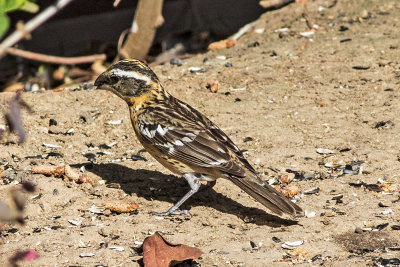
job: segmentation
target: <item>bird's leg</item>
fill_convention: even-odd
[[[216,180],[212,181],[207,181],[207,184],[200,188],[201,189],[197,192],[203,192],[208,190],[212,188],[216,185]]]
[[[190,210],[182,210],[178,211],[177,209],[188,199],[199,190],[201,183],[200,184],[200,179],[193,174],[191,173],[187,173],[182,176],[187,180],[187,181],[190,187],[191,188],[189,192],[184,195],[177,203],[166,212],[162,212],[160,213],[156,212],[152,212],[153,215],[160,216],[177,215],[186,214],[190,214]]]

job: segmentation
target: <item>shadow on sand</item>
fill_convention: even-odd
[[[106,164],[78,164],[73,167],[79,167],[84,165],[88,171],[92,172],[106,180],[109,183],[116,183],[120,185],[122,190],[128,194],[135,194],[140,197],[142,197],[149,201],[153,199],[170,202],[171,206],[190,189],[185,180],[173,175],[166,175],[160,172],[141,169],[136,170],[120,165],[112,163]],[[292,225],[297,224],[297,221],[283,218],[268,213],[262,209],[247,207],[217,192],[213,188],[209,188],[196,194],[181,206],[184,209],[190,209],[190,205],[202,205],[211,207],[224,213],[229,213],[237,216],[246,222],[250,222],[259,225],[267,225],[271,227],[279,227],[282,225]]]

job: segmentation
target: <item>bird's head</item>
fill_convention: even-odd
[[[127,60],[122,60],[112,65],[104,72],[98,76],[94,84],[99,89],[107,90],[111,91],[123,99],[127,102],[132,98],[138,97],[148,92],[154,87],[159,85],[159,80],[154,72],[142,61],[134,59],[125,59]]]

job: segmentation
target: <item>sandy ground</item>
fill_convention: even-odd
[[[1,233],[0,256],[1,266],[16,249],[36,249],[41,257],[28,266],[136,266],[142,257],[134,251],[135,243],[158,231],[171,242],[196,246],[205,253],[195,262],[203,266],[285,266],[292,263],[283,261],[291,251],[280,247],[286,241],[305,241],[297,249],[305,258],[303,265],[346,266],[363,266],[381,263],[383,259],[400,258],[400,232],[391,227],[400,224],[399,193],[388,194],[350,185],[361,181],[370,184],[381,182],[400,184],[400,128],[400,3],[396,1],[316,1],[303,5],[293,5],[263,15],[256,27],[241,38],[234,48],[207,53],[185,61],[180,67],[167,64],[154,69],[169,92],[200,110],[224,130],[246,154],[264,180],[277,179],[289,170],[297,172],[297,178],[289,185],[299,187],[300,193],[293,198],[309,214],[315,211],[315,216],[292,218],[275,216],[228,181],[220,179],[215,187],[194,196],[183,206],[192,212],[193,216],[158,217],[150,215],[150,211],[165,211],[188,190],[187,182],[171,174],[145,152],[140,153],[148,161],[131,161],[130,157],[142,149],[135,137],[130,124],[127,107],[120,99],[108,92],[91,90],[83,91],[65,90],[61,92],[25,93],[22,97],[33,107],[34,113],[24,112],[24,123],[29,139],[22,145],[17,145],[15,135],[9,135],[0,144],[0,162],[9,162],[0,180],[0,198],[5,199],[14,181],[28,180],[37,184],[39,197],[29,200],[26,209],[26,225]],[[44,164],[62,165],[68,164],[77,169],[83,166],[88,174],[100,176],[108,182],[104,185],[79,184],[51,176],[31,174],[31,166]],[[100,205],[105,201],[135,202],[140,205],[137,213],[129,214],[106,213],[98,215],[87,211],[93,205]],[[361,170],[343,176],[341,169],[334,171],[328,166],[342,166],[362,160]],[[204,87],[211,78],[220,81],[221,89],[214,94]],[[0,96],[1,111],[12,94],[3,92]],[[60,153],[63,157],[33,158],[50,152]],[[314,34],[304,37],[310,30],[306,23],[319,25]],[[205,73],[190,73],[188,67],[204,67]],[[333,154],[318,154],[317,148],[330,149]],[[71,225],[67,220],[82,220],[81,226]],[[317,194],[304,194],[315,187],[321,189]],[[46,148],[42,143],[55,144],[61,148]],[[331,200],[337,194],[343,194],[342,201]],[[58,126],[49,126],[49,119],[57,120]],[[122,124],[110,125],[108,121],[122,120]],[[94,253],[92,257],[79,257],[83,253]],[[375,228],[386,222],[388,226],[381,230]],[[124,247],[123,251],[115,251],[112,246]],[[73,135],[63,134],[73,127]],[[116,142],[111,148],[100,146]],[[252,137],[251,141],[244,142],[245,137]],[[224,67],[229,61],[233,67]]]

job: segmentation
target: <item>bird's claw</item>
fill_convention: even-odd
[[[166,212],[151,212],[152,215],[157,216],[162,216],[179,215],[188,215],[193,216],[193,215],[190,210],[170,210]]]

